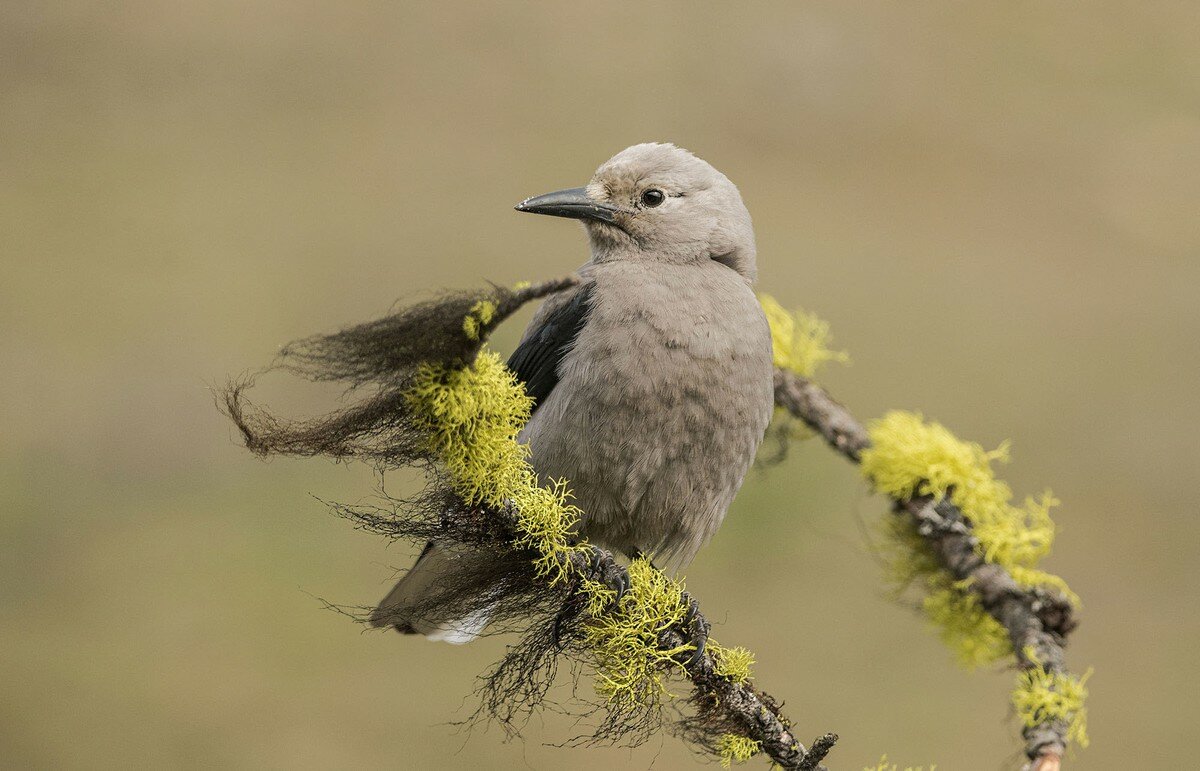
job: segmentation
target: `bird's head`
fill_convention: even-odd
[[[682,264],[716,260],[752,282],[756,273],[754,236],[751,219],[733,182],[697,156],[671,144],[647,143],[629,147],[602,164],[586,187],[568,189],[526,199],[515,207],[520,211],[581,219],[588,233],[595,261],[650,260]]]

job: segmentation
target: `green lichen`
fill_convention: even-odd
[[[1079,607],[1081,603],[1079,596],[1072,590],[1064,579],[1059,576],[1034,568],[1025,567],[1020,565],[1011,565],[1009,569],[1010,575],[1019,586],[1026,589],[1043,588],[1054,589],[1064,596],[1072,605]]]
[[[752,758],[761,751],[761,742],[742,736],[730,733],[726,733],[719,738],[717,747],[720,758],[720,763],[723,768],[731,768],[732,764],[744,762]]]
[[[906,517],[890,516],[880,520],[879,529],[881,537],[878,544],[879,551],[887,568],[886,575],[893,594],[897,598],[913,584],[922,584],[931,577],[938,576],[944,572],[943,564],[933,552],[928,543],[919,533],[914,522]]]
[[[1012,702],[1018,716],[1026,727],[1032,727],[1054,720],[1062,720],[1068,724],[1067,738],[1084,749],[1088,746],[1086,698],[1088,694],[1086,683],[1092,673],[1091,668],[1080,678],[1063,673],[1046,671],[1041,665],[1035,665],[1019,673],[1016,686],[1012,695]]]
[[[791,371],[806,378],[812,378],[825,363],[831,361],[848,362],[849,358],[846,352],[832,350],[829,346],[832,339],[829,324],[816,316],[799,309],[793,312],[786,310],[770,295],[760,294],[759,299],[771,329],[774,366]]]
[[[547,486],[539,486],[535,475],[529,470],[523,477],[523,485],[509,497],[516,511],[516,519],[519,535],[515,542],[517,546],[534,550],[539,556],[535,561],[536,573],[554,585],[569,578],[570,567],[569,556],[572,551],[587,551],[586,542],[572,543],[581,511],[568,502],[570,495],[565,480],[550,480]]]

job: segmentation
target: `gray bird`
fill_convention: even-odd
[[[566,478],[583,513],[580,526],[588,540],[629,556],[652,554],[657,564],[679,568],[689,563],[719,527],[756,454],[773,410],[772,346],[769,327],[752,288],[756,275],[756,248],[751,219],[734,184],[706,162],[671,144],[632,145],[600,166],[588,185],[522,200],[516,210],[582,220],[590,242],[591,258],[579,271],[581,284],[542,303],[508,363],[534,401],[534,413],[519,438],[531,448],[530,462],[541,479]],[[371,623],[460,644],[475,638],[489,622],[487,606],[459,620],[416,618],[414,609],[469,553],[432,543],[374,612]]]

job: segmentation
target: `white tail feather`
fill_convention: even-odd
[[[372,613],[368,621],[375,628],[391,626],[404,633],[420,634],[432,641],[441,641],[456,645],[470,642],[478,637],[489,623],[494,605],[489,604],[470,612],[461,618],[439,619],[426,618],[430,609],[425,604],[429,595],[436,591],[439,583],[455,573],[460,566],[455,564],[468,555],[462,552],[440,546],[431,542],[417,561]],[[415,614],[419,608],[422,612],[422,618]]]

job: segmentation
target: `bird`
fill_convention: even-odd
[[[535,313],[508,363],[533,403],[531,417],[517,439],[529,446],[529,462],[540,480],[566,479],[581,513],[579,528],[588,541],[632,558],[651,554],[656,563],[677,570],[688,565],[721,524],[754,459],[773,412],[772,342],[769,326],[753,288],[756,277],[756,247],[752,221],[736,185],[706,161],[671,143],[646,143],[630,146],[600,165],[587,185],[526,198],[514,208],[521,212],[576,219],[584,225],[591,257],[578,271],[579,284],[546,300]],[[458,619],[419,618],[416,609],[471,554],[432,542],[371,615],[370,624],[452,643],[471,642],[487,627],[487,603]]]

